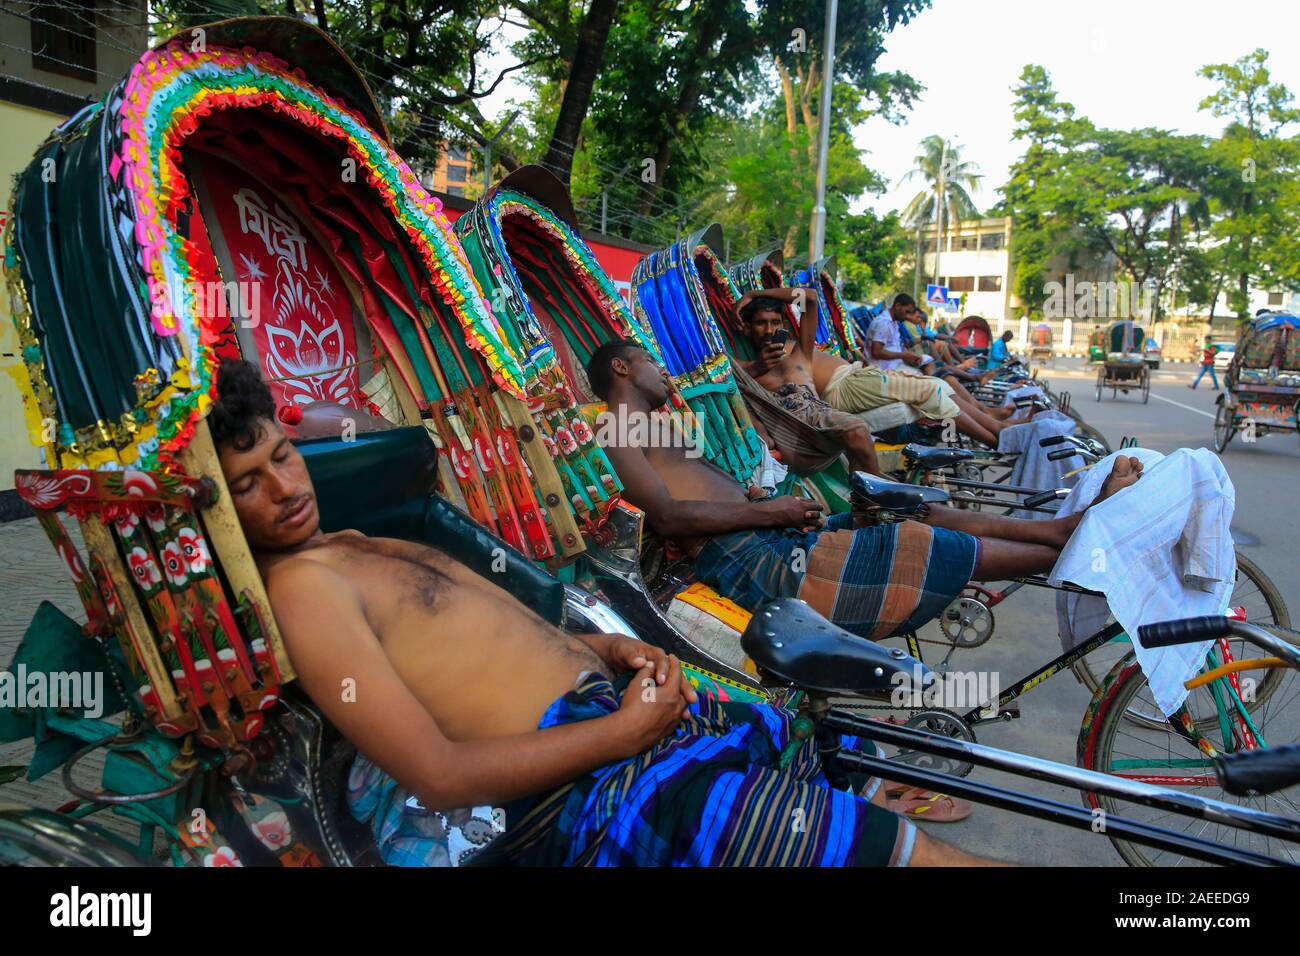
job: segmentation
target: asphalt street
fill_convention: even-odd
[[[1300,468],[1300,436],[1277,433],[1248,444],[1234,439],[1222,458],[1236,490],[1236,511],[1231,530],[1238,547],[1278,585],[1293,615],[1300,611],[1300,566],[1295,559],[1300,532],[1300,503],[1293,497]],[[1144,405],[1138,392],[1113,398],[1109,389],[1099,403],[1095,398],[1096,369],[1077,359],[1064,359],[1038,373],[1057,390],[1070,390],[1074,408],[1116,448],[1123,437],[1136,436],[1142,446],[1165,452],[1181,447],[1211,447],[1216,392],[1205,378],[1196,391],[1188,389],[1196,370],[1190,365],[1165,366],[1153,373],[1150,400]],[[1022,863],[1048,865],[1124,865],[1106,837],[977,805],[971,818],[958,824],[927,824],[927,831],[974,853]],[[1067,670],[1022,696],[1020,719],[977,727],[979,742],[1071,764],[1075,763],[1076,739],[1091,693]],[[1060,652],[1053,593],[1026,587],[996,609],[994,636],[984,645],[953,659],[953,667],[967,670],[986,668],[997,671],[1004,687]],[[977,778],[1012,785],[1078,806],[1079,792],[976,769]]]

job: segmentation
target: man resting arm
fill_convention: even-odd
[[[278,566],[268,589],[289,652],[305,690],[346,738],[430,809],[448,809],[485,804],[496,805],[553,788],[598,767],[637,754],[672,732],[687,708],[679,662],[646,645],[634,642],[660,656],[639,668],[633,688],[653,679],[658,685],[651,703],[640,693],[625,693],[619,711],[607,717],[518,735],[466,741],[451,741],[396,673],[368,621],[354,588],[337,571],[314,560],[297,560]],[[605,661],[615,673],[627,669],[619,661]],[[607,635],[592,639],[595,648],[608,643]]]

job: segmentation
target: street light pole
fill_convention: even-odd
[[[938,285],[940,281],[940,257],[943,240],[943,224],[946,189],[946,139],[943,139],[941,149],[941,159],[938,182],[935,257],[933,267],[933,284]]]
[[[825,202],[834,64],[837,11],[837,0],[827,0],[824,38],[822,91],[819,118],[819,150],[816,186],[816,200],[813,212],[813,235],[810,253],[810,266],[822,258],[824,254],[826,220],[827,212]]]

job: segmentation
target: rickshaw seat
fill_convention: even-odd
[[[960,462],[974,458],[974,453],[968,449],[949,447],[931,447],[909,442],[902,450],[904,461],[910,466],[918,465],[925,470],[930,470],[952,466]]]
[[[354,529],[369,535],[420,541],[440,549],[484,577],[501,585],[556,626],[563,621],[564,583],[539,568],[500,538],[435,493],[437,452],[424,427],[410,426],[385,431],[358,433],[351,441],[330,437],[297,442],[315,486],[322,528],[327,531]]]
[[[909,514],[928,504],[948,502],[951,498],[947,492],[938,488],[891,481],[859,471],[852,474],[850,484],[854,495],[864,499],[866,503],[898,514]]]
[[[289,793],[278,794],[295,831],[311,835],[308,843],[320,849],[324,856],[323,862],[333,866],[375,866],[383,864],[369,826],[355,819],[348,809],[346,798],[348,779],[356,750],[328,721],[298,684],[287,687],[273,715],[272,733],[284,771],[282,785],[291,789]]]
[[[764,676],[816,693],[888,698],[896,689],[921,691],[935,679],[929,668],[909,656],[900,648],[888,648],[843,629],[824,618],[805,602],[795,598],[783,598],[758,607],[741,638],[742,648]],[[918,678],[922,686],[913,688],[913,681]]]

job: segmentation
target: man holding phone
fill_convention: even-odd
[[[881,475],[871,431],[861,418],[834,408],[820,398],[814,388],[812,370],[815,358],[817,322],[815,290],[804,288],[774,288],[747,293],[736,306],[742,326],[760,357],[744,366],[744,370],[761,386],[774,394],[781,406],[812,426],[842,442],[851,468]],[[793,340],[784,309],[797,303],[802,311],[797,340]]]

